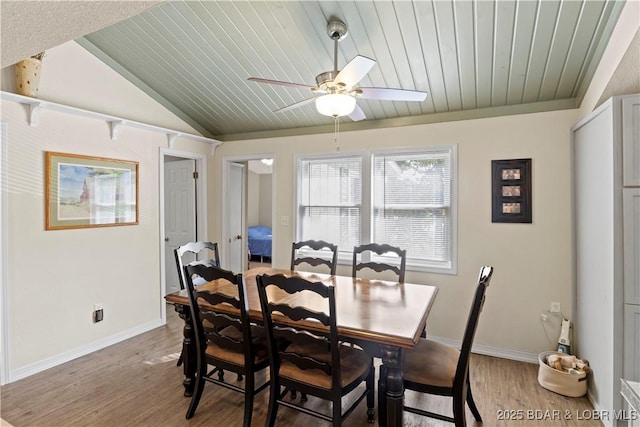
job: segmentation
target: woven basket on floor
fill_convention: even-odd
[[[563,353],[552,351],[539,353],[539,366],[538,381],[541,386],[549,390],[568,397],[580,397],[585,395],[587,391],[587,373],[581,373],[577,374],[559,371],[549,366],[546,362],[548,356],[554,354],[563,355]]]

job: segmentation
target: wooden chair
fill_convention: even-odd
[[[184,267],[187,265],[196,265],[200,264],[205,265],[211,265],[220,267],[220,261],[217,243],[202,241],[190,242],[174,250],[174,252],[180,285],[180,289],[185,289]],[[186,257],[193,258],[193,261],[185,262]],[[207,252],[207,256],[203,257],[204,252]],[[196,287],[199,283],[195,283]]]
[[[384,271],[393,271],[398,277],[398,282],[404,282],[406,265],[406,250],[386,244],[369,243],[354,247],[353,252],[352,277],[356,279],[358,271],[367,268],[380,273]],[[394,265],[386,263],[367,261],[362,261],[362,254],[366,252],[374,253],[380,256],[386,254],[391,253],[396,254],[399,259],[398,265]]]
[[[329,268],[331,276],[336,274],[337,262],[338,249],[337,245],[332,244],[322,240],[306,240],[292,243],[291,270],[295,270],[297,265],[305,263],[314,266],[325,265]],[[302,248],[306,248],[306,250],[320,251],[329,250],[332,254],[331,260],[316,256],[310,256],[306,254],[302,256],[298,256],[298,251]]]
[[[186,287],[185,282],[184,269],[185,265],[199,265],[197,264],[220,266],[218,247],[217,243],[202,241],[190,242],[174,250],[174,255],[178,272],[179,285],[182,290]],[[177,366],[181,366],[183,362],[184,348],[180,356],[177,361]],[[197,281],[193,284],[196,286],[202,283]],[[188,259],[192,259],[192,261],[184,262]],[[201,256],[206,252],[206,256]]]
[[[320,282],[311,282],[296,276],[288,278],[282,275],[259,275],[257,281],[265,327],[268,335],[271,381],[269,406],[266,425],[273,427],[280,404],[330,422],[335,426],[340,426],[343,421],[366,396],[368,421],[374,422],[374,370],[372,358],[363,351],[339,343],[336,317],[335,288]],[[292,389],[332,402],[332,414],[328,415],[285,399],[286,393]],[[358,390],[350,406],[342,412],[342,397],[355,390],[363,381],[367,386],[362,390]],[[292,343],[285,349],[275,347],[278,337]],[[309,300],[323,302],[310,305]]]
[[[203,392],[205,382],[210,382],[244,394],[245,399],[244,410],[244,427],[249,427],[251,423],[254,396],[269,385],[267,380],[257,388],[254,374],[268,367],[269,363],[266,339],[264,329],[252,326],[248,316],[248,307],[245,282],[241,274],[236,275],[232,272],[209,265],[196,264],[185,266],[185,275],[191,313],[195,328],[196,350],[197,354],[195,388],[186,416],[189,420],[194,414]],[[237,316],[213,311],[198,304],[198,299],[210,306],[221,304],[234,308],[239,311]],[[200,279],[206,282],[217,280],[224,290],[208,291],[194,286],[194,279]],[[239,379],[245,378],[244,388],[224,380],[224,369],[236,373]]]
[[[405,389],[412,390],[423,393],[452,397],[453,417],[431,412],[416,408],[405,406],[406,411],[454,423],[458,427],[466,426],[465,411],[465,400],[478,423],[483,421],[474,401],[470,387],[469,374],[469,357],[480,314],[482,310],[485,298],[485,292],[493,272],[493,267],[485,266],[481,269],[473,303],[471,307],[460,351],[459,349],[422,338],[415,348],[405,352],[404,365],[404,383]],[[384,384],[379,385],[379,392],[384,397]]]

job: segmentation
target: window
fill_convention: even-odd
[[[387,243],[407,250],[407,265],[443,268],[451,268],[451,225],[452,221],[451,206],[451,151],[446,149],[427,152],[379,154],[373,156],[372,179],[372,216],[371,241]]]
[[[359,155],[349,157],[323,158],[300,160],[298,171],[298,240],[324,240],[338,245],[339,249],[352,248],[359,243],[361,231],[362,181],[362,159]]]
[[[300,158],[298,162],[297,240],[322,239],[338,245],[342,262],[351,262],[352,247],[367,242],[387,243],[407,250],[407,267],[413,270],[455,273],[455,184],[455,146],[441,146],[410,151],[389,151],[347,156],[341,155],[330,157]]]

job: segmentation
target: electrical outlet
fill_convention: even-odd
[[[559,302],[551,302],[550,307],[550,312],[555,313],[560,313],[561,311],[561,303]]]
[[[103,312],[103,307],[101,303],[97,303],[99,304],[94,304],[93,319],[94,323],[96,323],[102,321],[104,313]]]

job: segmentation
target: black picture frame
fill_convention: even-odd
[[[532,159],[524,159],[492,160],[492,223],[532,223],[532,208],[531,169]]]

